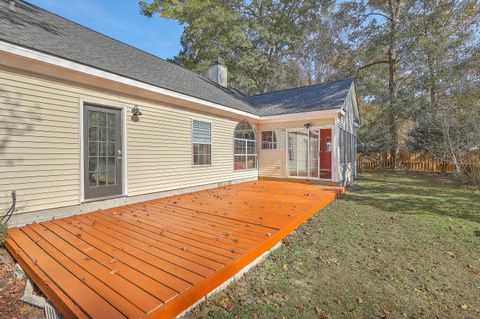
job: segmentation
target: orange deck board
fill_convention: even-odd
[[[54,220],[12,229],[6,243],[8,250],[18,261],[35,283],[66,318],[173,318],[221,284],[276,244],[302,223],[335,198],[342,188],[280,181],[261,180],[165,198]]]

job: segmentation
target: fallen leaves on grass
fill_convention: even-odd
[[[480,270],[474,268],[473,266],[469,265],[468,266],[469,270],[472,274],[476,275],[480,275]]]
[[[304,304],[302,303],[298,305],[297,304],[296,308],[302,310],[305,308]]]
[[[230,297],[229,296],[225,296],[217,301],[217,305],[221,307],[228,312],[231,312],[234,308],[234,304]]]
[[[316,307],[315,309],[317,316],[318,314],[318,319],[331,319],[331,316],[323,313],[323,311],[318,307]]]

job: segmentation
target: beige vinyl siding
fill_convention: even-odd
[[[345,101],[343,108],[345,112],[345,115],[340,117],[339,122],[339,127],[342,128],[348,132],[354,132],[354,113],[352,101],[353,91],[353,87],[352,87],[349,92]]]
[[[343,107],[345,114],[339,118],[338,123],[338,127],[343,129],[346,131],[355,135],[353,102],[354,91],[353,85],[348,94]],[[339,164],[338,167],[338,181],[344,181],[347,185],[353,180],[355,172],[354,173],[356,163],[350,163],[344,164],[340,163],[340,158],[342,150],[343,145],[338,145],[337,151]],[[340,130],[337,130],[337,140],[340,141]],[[353,144],[352,142],[352,147],[354,147]]]
[[[81,179],[80,172],[80,100],[110,106],[127,108],[127,183],[129,196],[146,194],[244,178],[257,178],[257,171],[233,172],[233,132],[238,120],[191,111],[183,108],[119,95],[16,72],[9,69],[0,69],[0,211],[5,211],[11,204],[10,191],[17,190],[17,213],[45,210],[79,204]],[[191,122],[193,118],[212,122],[212,165],[208,167],[192,167]],[[143,114],[137,123],[129,120],[132,105],[138,105]]]
[[[262,123],[257,127],[259,139],[259,176],[267,177],[282,178],[288,177],[286,166],[287,147],[286,144],[286,129],[299,129],[304,128],[304,124],[311,123],[312,127],[327,126],[333,126],[335,121],[333,117],[331,118],[313,118],[306,121],[299,121],[266,123]],[[279,142],[279,149],[275,150],[261,150],[261,131],[268,131],[274,129],[277,133],[277,138]]]
[[[286,151],[284,148],[280,150],[261,150],[260,152],[261,154],[259,158],[259,175],[265,177],[270,177],[281,178],[285,177],[286,157]]]

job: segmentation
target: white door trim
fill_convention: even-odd
[[[133,106],[124,104],[101,101],[90,98],[79,97],[79,154],[80,158],[79,183],[79,203],[89,202],[104,199],[106,198],[98,198],[87,200],[85,199],[84,178],[84,144],[85,146],[84,137],[84,104],[90,104],[117,109],[121,111],[122,119],[122,157],[123,155],[122,164],[122,172],[123,176],[122,181],[122,194],[119,196],[128,196],[128,180],[127,176],[128,166],[127,129],[127,109]]]
[[[286,152],[285,159],[286,159],[285,164],[285,176],[288,178],[297,179],[320,180],[329,181],[333,181],[334,161],[333,150],[334,144],[333,139],[334,125],[323,125],[319,126],[313,126],[308,129],[304,128],[289,128],[285,129],[285,148]],[[331,161],[331,178],[327,179],[318,177],[319,178],[304,176],[291,176],[289,170],[289,160],[288,151],[289,153],[288,133],[291,132],[307,131],[311,129],[313,130],[330,129],[332,135],[331,148],[331,154],[332,152]],[[307,171],[309,171],[310,165],[310,158],[308,161],[308,166]],[[309,152],[309,144],[310,142],[308,138],[308,144],[307,149]],[[320,177],[320,163],[318,171]],[[298,167],[297,172],[298,174]]]

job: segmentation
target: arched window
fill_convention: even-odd
[[[255,132],[252,126],[247,121],[243,120],[237,124],[234,134],[234,170],[240,170],[257,169],[257,152]]]

